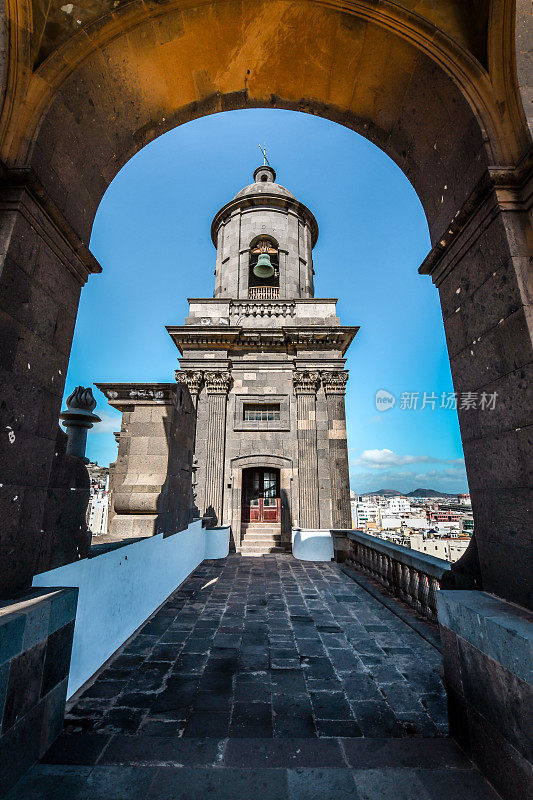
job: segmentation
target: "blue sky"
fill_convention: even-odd
[[[90,247],[103,268],[103,274],[92,276],[82,293],[66,385],[66,394],[76,385],[102,381],[172,381],[178,354],[163,326],[181,323],[187,314],[187,297],[213,296],[215,251],[209,236],[210,223],[217,210],[252,179],[252,171],[262,161],[257,143],[265,143],[279,180],[314,212],[321,232],[314,252],[316,296],[339,297],[338,311],[344,324],[362,326],[349,351],[350,378],[346,400],[352,489],[362,492],[386,487],[406,491],[422,486],[451,492],[467,490],[456,410],[439,408],[442,394],[453,391],[437,291],[428,277],[418,275],[417,268],[431,247],[424,212],[414,189],[397,166],[370,142],[341,126],[313,116],[281,110],[246,110],[214,115],[183,125],[149,144],[127,163],[106,191],[94,222]],[[103,395],[94,389],[102,424],[89,433],[87,456],[105,465],[117,457],[113,432],[120,427],[120,415],[108,406]],[[396,396],[396,406],[384,412],[376,411],[376,391],[385,390]],[[401,408],[401,394],[419,392],[418,409]],[[420,409],[424,393],[437,395],[436,408]]]

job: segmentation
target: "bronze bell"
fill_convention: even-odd
[[[266,253],[261,253],[255,266],[254,265],[253,273],[257,278],[266,279],[272,277],[274,274],[274,269],[271,262],[270,256]]]

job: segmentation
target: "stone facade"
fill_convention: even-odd
[[[192,387],[197,408],[197,429],[195,449],[197,508],[218,524],[231,525],[236,548],[241,544],[244,469],[271,469],[279,476],[281,542],[289,544],[292,526],[311,528],[349,527],[351,523],[344,397],[347,378],[344,355],[358,329],[340,326],[334,299],[314,299],[312,250],[318,236],[318,226],[311,212],[275,180],[275,171],[266,165],[255,170],[254,183],[244,189],[215,215],[211,231],[217,254],[214,298],[190,299],[190,313],[183,326],[167,327],[182,356],[176,378]],[[255,253],[268,251],[275,273],[266,280],[254,274]],[[246,409],[273,409],[272,419],[249,419]]]
[[[109,535],[116,539],[145,537],[161,533],[168,534],[184,529],[193,518],[193,500],[191,492],[192,460],[195,424],[195,408],[186,386],[178,384],[103,384],[96,384],[104,393],[112,406],[123,412],[121,430],[117,437],[119,449],[116,463],[110,466],[113,511],[109,525]]]

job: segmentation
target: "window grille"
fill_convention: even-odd
[[[243,407],[243,411],[244,421],[280,421],[280,404],[245,404]]]

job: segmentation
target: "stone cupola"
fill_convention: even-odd
[[[278,299],[308,299],[314,297],[312,252],[318,237],[318,225],[311,211],[296,199],[292,193],[276,182],[276,172],[270,165],[262,165],[254,171],[254,182],[244,188],[216,214],[211,227],[211,236],[217,251],[214,298],[267,300]],[[264,277],[253,271],[261,254],[264,261],[271,264],[273,274]]]

